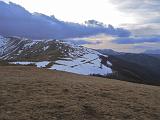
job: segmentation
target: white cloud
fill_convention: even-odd
[[[136,24],[126,24],[121,26],[124,27],[125,27],[132,31],[134,35],[143,36],[147,36],[160,35],[160,30],[159,32],[160,26],[160,0],[136,0],[138,1],[132,0],[109,0],[115,5],[117,5],[117,9],[118,9],[126,14],[130,14],[134,16],[136,21]]]

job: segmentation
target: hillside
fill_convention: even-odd
[[[32,40],[24,38],[16,37],[11,37],[5,38],[1,36],[0,39],[0,59],[3,60],[10,62],[12,64],[20,64],[24,65],[31,64],[36,66],[50,69],[55,70],[65,71],[79,74],[88,75],[96,74],[105,75],[112,73],[112,72],[111,68],[107,65],[111,63],[107,60],[108,56],[100,53],[92,49],[87,48],[73,44],[68,42],[69,43],[60,40],[56,40],[52,39],[48,40]],[[105,61],[106,64],[102,64],[102,61],[101,56],[102,56],[108,61]]]
[[[109,59],[113,64],[112,70],[113,69],[117,71],[118,71],[117,76],[113,76],[112,78],[116,78],[124,80],[138,83],[149,84],[156,85],[160,85],[160,63],[159,59],[143,54],[125,54],[123,55],[113,56],[109,56]]]
[[[114,51],[114,54],[108,54],[108,51],[106,50],[97,50],[101,53],[105,54],[109,56],[108,59],[112,64],[111,70],[115,71],[115,74],[109,77],[112,78],[122,80],[139,83],[155,85],[160,85],[160,60],[158,55],[142,54],[124,53],[119,53]]]
[[[35,67],[11,66],[5,67],[0,67],[0,118],[2,120],[68,120],[131,120],[156,120],[160,119],[160,87],[137,84],[108,79],[86,76],[78,75],[65,72],[53,71],[45,69],[39,69]]]

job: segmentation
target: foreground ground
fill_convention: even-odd
[[[83,76],[62,72],[46,70],[47,69],[40,69],[33,67],[5,66],[7,67],[0,67],[0,120],[126,120],[160,120],[160,87],[139,84],[135,84],[126,82],[95,77]]]

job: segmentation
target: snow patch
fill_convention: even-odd
[[[35,62],[11,62],[9,63],[13,64],[26,65],[35,64]]]
[[[32,41],[32,42],[25,44],[24,48],[31,48],[35,43],[36,45],[36,41]]]
[[[51,62],[47,61],[43,61],[41,62],[9,62],[12,64],[27,65],[34,64],[39,68],[46,67],[46,65],[47,65]]]
[[[51,62],[47,61],[43,61],[42,62],[38,62],[37,61],[36,66],[40,68],[42,67],[45,67]]]
[[[107,61],[107,65],[112,66],[112,63],[109,61]]]
[[[42,49],[45,51],[50,47],[48,46],[47,46]]]
[[[99,57],[99,55],[92,53],[87,53],[82,56],[75,59],[72,59],[72,61],[59,60],[55,62],[58,64],[54,64],[50,69],[58,70],[63,71],[75,73],[80,74],[87,75],[91,75],[95,74],[104,75],[110,74],[112,73],[112,69],[106,66],[102,65],[101,66],[101,61]]]

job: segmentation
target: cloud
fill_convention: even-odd
[[[158,0],[136,0],[138,1],[130,0],[116,0],[112,1],[110,0],[112,3],[117,5],[117,7],[119,10],[129,14],[132,14],[137,18],[138,22],[143,23],[160,23],[160,1]]]
[[[80,38],[76,38],[78,39],[67,39],[63,41],[65,41],[73,44],[80,45],[87,45],[85,44],[90,45],[97,45],[102,43],[102,41],[92,41],[84,40]]]
[[[113,43],[122,44],[132,44],[145,43],[155,43],[160,42],[160,36],[156,36],[158,37],[136,37],[130,38],[132,37],[128,38],[127,37],[125,38],[118,38],[112,41]]]
[[[127,26],[129,27],[127,28],[136,35],[138,34],[139,36],[142,32],[142,35],[150,35],[159,34],[160,36],[159,28],[160,30],[160,0],[127,0],[109,0],[114,4],[115,4],[120,11],[132,16],[134,16],[135,20],[136,20],[136,24]],[[134,30],[134,26],[138,27],[140,28],[135,29]],[[155,27],[155,23],[157,26],[159,27]],[[145,29],[144,27],[145,25]],[[148,32],[145,32],[146,31]]]
[[[133,36],[147,36],[145,37],[149,36],[147,37],[154,36],[159,36],[160,34],[160,24],[154,23],[150,23],[146,24],[125,24],[120,27],[123,27],[130,30],[131,31]]]
[[[113,0],[115,1],[110,1],[113,3],[118,5],[118,8],[127,12],[136,12],[140,13],[147,12],[154,12],[158,13],[158,12],[160,9],[160,1],[158,0],[141,0],[137,1],[129,0]]]
[[[51,38],[60,39],[78,37],[83,37],[90,36],[102,33],[115,36],[124,37],[130,36],[130,32],[127,30],[120,28],[114,28],[114,27],[110,25],[106,26],[100,26],[99,22],[97,21],[92,23],[92,25],[84,25],[76,23],[67,22],[61,21],[57,19],[53,16],[48,16],[43,14],[37,13],[32,14],[22,7],[16,4],[10,2],[9,4],[0,1],[0,34],[4,35],[5,36],[17,36],[30,38],[37,39],[47,39]]]

